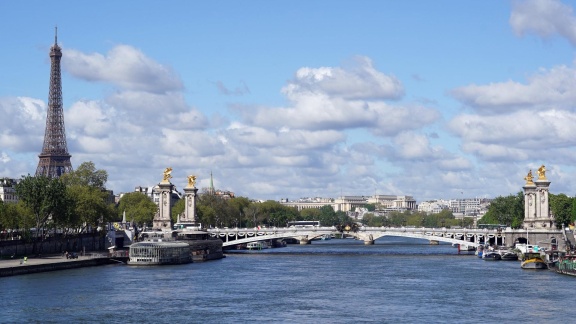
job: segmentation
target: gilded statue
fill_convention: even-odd
[[[532,185],[533,183],[533,178],[532,171],[530,170],[527,175],[524,179],[525,181],[526,179],[526,184],[528,185]]]
[[[544,165],[543,165],[538,169],[537,173],[538,171],[538,180],[546,180],[546,176],[545,175],[546,169]]]
[[[169,182],[172,177],[171,175],[172,169],[173,168],[169,167],[165,169],[163,173],[163,182]]]
[[[187,177],[188,181],[188,187],[193,188],[195,187],[196,180],[196,176],[194,175],[190,175]]]

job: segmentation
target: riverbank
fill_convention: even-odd
[[[39,257],[0,260],[0,277],[3,277],[36,273],[62,270],[86,267],[100,266],[101,265],[123,263],[123,258],[113,258],[106,256],[103,254],[92,254],[85,256],[80,256],[76,259],[67,259],[60,255],[55,255]]]

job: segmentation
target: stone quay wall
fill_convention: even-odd
[[[11,276],[28,274],[64,270],[85,267],[89,267],[110,264],[118,264],[109,258],[91,258],[93,259],[76,260],[65,262],[48,262],[32,265],[25,265],[0,267],[0,277],[4,277]]]
[[[536,245],[547,249],[548,250],[552,250],[554,245],[556,250],[565,251],[566,249],[566,243],[563,234],[561,230],[548,229],[530,229],[529,231],[518,229],[520,230],[505,231],[504,235],[508,246],[511,246],[520,239],[527,239],[529,244]]]
[[[67,251],[70,252],[75,252],[79,254],[86,252],[106,251],[106,237],[97,235],[93,236],[90,234],[82,234],[77,236],[66,238],[57,238],[53,237],[45,240],[40,248],[40,242],[37,243],[36,249],[37,249],[36,253],[45,255],[54,254],[61,254]],[[21,239],[19,240],[8,240],[0,241],[0,259],[22,256],[28,256],[33,254],[33,249],[34,243]]]

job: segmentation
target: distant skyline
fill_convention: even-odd
[[[417,201],[509,195],[521,191],[526,174],[545,164],[551,193],[576,195],[576,13],[576,1],[534,0],[481,2],[437,1],[202,1],[100,1],[96,3],[23,1],[0,2],[0,117],[0,177],[18,178],[35,172],[43,142],[50,69],[49,48],[54,42],[54,28],[58,25],[58,42],[62,49],[62,80],[67,143],[74,168],[89,160],[109,174],[107,186],[116,193],[133,191],[135,186],[153,186],[162,180],[162,170],[172,166],[172,182],[180,189],[186,185],[186,175],[197,175],[197,188],[209,187],[212,171],[216,188],[255,199],[271,199],[384,194],[413,196]]]

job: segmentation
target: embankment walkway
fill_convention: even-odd
[[[57,255],[37,257],[29,257],[25,262],[23,258],[15,259],[8,259],[0,260],[0,277],[4,277],[18,275],[70,269],[103,265],[110,264],[116,264],[125,262],[125,258],[117,257],[111,258],[104,253],[102,254],[92,254],[85,256],[80,256],[76,259],[67,259],[61,255]]]

